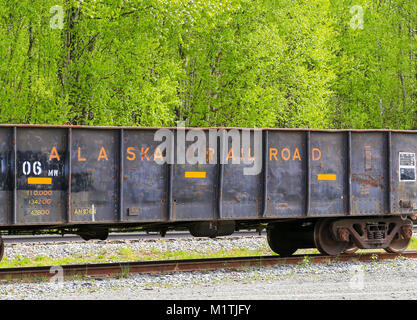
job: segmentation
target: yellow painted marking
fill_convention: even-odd
[[[330,180],[335,181],[336,179],[336,174],[318,174],[317,177],[318,180]]]
[[[186,171],[185,174],[185,178],[206,178],[206,172],[194,172]]]
[[[34,177],[28,177],[28,184],[48,184],[48,185],[52,184],[52,178],[48,178]]]

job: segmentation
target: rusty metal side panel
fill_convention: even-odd
[[[13,179],[14,165],[13,142],[13,128],[1,128],[0,131],[0,225],[6,225],[11,223],[12,218],[13,192]]]
[[[172,192],[173,203],[172,204],[172,215],[171,220],[209,220],[216,219],[217,215],[217,196],[218,166],[213,164],[198,164],[194,165],[186,164],[176,164],[173,171]],[[195,177],[191,177],[193,172],[198,173],[205,173],[204,177],[196,173]]]
[[[184,141],[188,131],[181,132],[174,130],[175,136],[175,164],[173,165],[172,188],[172,213],[170,217],[172,221],[207,220],[217,219],[219,210],[219,182],[220,164],[181,164],[186,159],[178,159],[178,155],[177,151],[182,150],[188,152],[194,148],[190,148],[194,141]],[[204,147],[208,147],[208,131],[205,131],[206,143]],[[212,156],[209,152],[207,160]],[[214,151],[214,157],[218,153]]]
[[[352,215],[381,215],[388,211],[387,204],[387,194],[386,189],[388,180],[386,167],[387,165],[387,158],[386,135],[383,133],[352,133],[351,152],[351,178],[352,190],[351,199]]]
[[[155,153],[156,149],[161,142],[154,141],[154,131],[136,130],[134,131],[124,131],[123,156],[123,206],[122,219],[124,222],[145,221],[161,221],[166,219],[167,210],[168,184],[168,164],[161,165],[154,161],[154,157],[162,154]]]
[[[242,219],[251,218],[257,218],[261,213],[263,206],[263,177],[262,172],[256,175],[244,175],[244,168],[252,167],[255,156],[261,157],[264,155],[255,155],[254,140],[254,133],[250,132],[250,145],[243,150],[243,135],[240,133],[241,143],[241,147],[240,154],[231,154],[233,145],[229,142],[227,149],[227,161],[224,166],[222,192],[222,214],[221,218],[238,218]],[[232,157],[240,157],[240,164],[232,164]],[[262,163],[262,159],[258,160]],[[241,129],[239,132],[242,133]]]
[[[118,130],[100,130],[72,129],[71,172],[71,222],[113,222],[117,221],[119,205],[118,199],[119,191],[118,187],[119,181],[118,169],[119,155],[119,134]]]
[[[416,172],[417,150],[417,135],[412,133],[392,133],[391,169],[392,178],[391,185],[391,196],[393,213],[406,214],[414,212],[417,208],[417,183]]]
[[[347,178],[346,173],[347,161],[347,142],[346,133],[337,133],[311,132],[311,172],[310,174],[311,180],[310,210],[309,214],[312,216],[333,215],[344,215],[347,211],[347,207],[345,199],[347,192]]]
[[[268,192],[266,217],[300,217],[305,214],[306,200],[305,194],[306,190],[306,141],[304,132],[298,132],[270,131],[268,135],[267,159],[268,163],[267,182],[267,188]]]
[[[16,185],[17,190],[16,217],[16,224],[21,225],[61,223],[65,222],[67,186],[65,162],[66,162],[67,134],[67,130],[63,129],[29,128],[17,128],[16,133],[16,176],[17,180]]]

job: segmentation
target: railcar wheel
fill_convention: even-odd
[[[399,253],[405,251],[408,246],[411,240],[413,233],[412,229],[413,223],[409,220],[403,222],[405,223],[401,226],[400,230],[401,231],[396,234],[394,238],[389,245],[384,250],[389,253]]]
[[[267,240],[271,250],[278,254],[282,257],[286,257],[290,256],[297,251],[298,248],[292,246],[286,235],[286,231],[284,227],[279,225],[279,224],[267,229]]]
[[[108,229],[88,229],[82,230],[82,229],[77,232],[77,233],[83,240],[88,241],[94,239],[102,240],[106,240],[108,237]]]
[[[330,228],[331,223],[332,219],[319,219],[315,225],[314,230],[314,241],[317,248],[322,254],[329,255],[337,255],[345,251],[349,246],[349,242],[344,242],[333,239]]]
[[[411,238],[406,238],[400,237],[400,239],[396,239],[392,240],[392,241],[388,247],[384,248],[385,251],[389,253],[400,253],[406,250],[411,240]]]

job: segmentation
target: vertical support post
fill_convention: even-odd
[[[310,206],[311,186],[311,136],[311,132],[307,130],[306,135],[306,171],[305,178],[306,182],[305,203],[305,216],[309,216],[310,214]]]
[[[179,138],[178,137],[178,128],[177,128],[171,139],[169,148],[170,152],[169,153],[167,148],[166,153],[166,158],[167,180],[167,194],[166,209],[167,207],[166,214],[166,221],[176,220],[176,215],[174,210],[173,193],[173,179],[174,175],[175,153],[175,137]]]
[[[67,137],[67,157],[68,171],[67,169],[68,174],[68,178],[67,183],[68,181],[67,198],[67,211],[66,222],[69,223],[71,222],[71,189],[72,181],[71,183],[72,174],[71,170],[72,166],[72,130],[71,126],[68,130]]]
[[[17,174],[18,170],[17,165],[17,127],[13,127],[13,198],[12,215],[12,219],[11,223],[16,225],[17,221]]]
[[[387,198],[387,204],[388,212],[389,214],[393,213],[391,193],[392,181],[392,155],[391,157],[392,151],[392,140],[391,131],[387,131],[387,157],[386,159],[387,163],[386,168],[387,166],[387,176],[388,180],[386,184],[387,186],[386,190],[387,190],[386,196]]]
[[[220,140],[220,143],[218,145],[218,149],[219,151],[217,156],[218,160],[218,197],[217,215],[216,219],[221,219],[223,215],[222,216],[223,211],[222,202],[223,190],[224,168],[223,160],[225,159],[224,154],[225,156],[225,148],[227,149],[229,141],[224,138],[224,131],[220,131],[222,132],[220,137],[218,141]]]
[[[269,132],[270,131],[267,130],[263,131],[263,153],[262,151],[263,159],[263,206],[260,218],[265,217],[267,213],[268,207],[268,168],[269,170],[268,163],[269,165],[268,159],[269,151],[268,147],[269,143]]]
[[[124,151],[124,130],[122,127],[119,132],[119,205],[118,220],[119,222],[123,220],[123,214],[124,210],[123,203],[124,190],[123,189],[124,169],[123,155]]]
[[[346,189],[347,195],[347,213],[348,215],[352,215],[352,182],[351,161],[351,154],[352,150],[351,137],[351,131],[348,131],[347,140],[347,168],[346,172],[347,178],[347,191]]]
[[[172,197],[173,191],[172,193],[173,176],[174,164],[166,163],[168,173],[167,184],[167,215],[166,220],[169,221],[173,218],[173,204]]]

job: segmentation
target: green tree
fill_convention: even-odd
[[[30,123],[153,126],[173,126],[179,119],[190,126],[295,127],[336,128],[417,128],[416,55],[417,3],[405,0],[392,1],[346,0],[122,0],[97,1],[91,0],[58,0],[30,1],[5,0],[0,9],[0,82],[2,86],[0,97],[0,121],[7,123]],[[349,11],[359,5],[363,10],[363,25],[359,24],[358,11]]]
[[[379,128],[416,129],[416,124],[416,46],[415,35],[417,23],[416,18],[417,3],[410,1],[345,1],[332,1],[333,16],[336,21],[335,27],[338,32],[339,49],[336,56],[334,69],[337,75],[333,88],[336,95],[335,103],[336,107],[335,121],[339,127],[366,128]],[[354,17],[349,11],[353,5],[361,5],[363,9],[363,16],[364,20],[363,29],[355,29],[350,26],[350,22]]]

